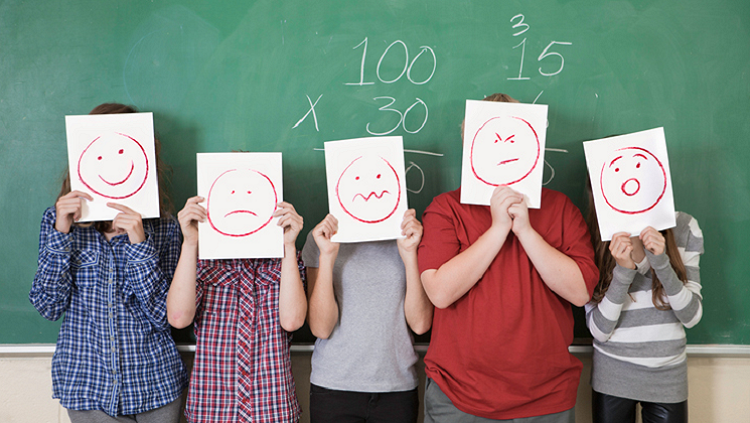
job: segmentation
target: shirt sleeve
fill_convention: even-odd
[[[127,259],[126,274],[123,291],[127,295],[131,295],[135,297],[138,307],[151,324],[158,330],[168,330],[169,326],[167,318],[166,299],[173,275],[178,261],[181,248],[181,235],[176,221],[171,217],[156,221],[151,230],[147,230],[147,237],[145,241],[134,245],[129,245],[126,249]]]
[[[589,232],[588,227],[579,209],[571,202],[569,198],[565,197],[565,201],[563,215],[563,223],[564,227],[563,238],[563,244],[559,250],[575,261],[580,270],[590,298],[598,282],[599,276],[599,271],[594,260],[594,253]]]
[[[432,204],[429,205],[423,214],[422,218],[423,222],[423,234],[422,239],[418,248],[418,261],[420,274],[427,270],[434,269],[438,269],[444,264],[460,253],[461,246],[460,241],[457,235],[454,219],[454,215],[448,206],[444,205],[441,197],[436,197]]]
[[[72,277],[70,273],[70,267],[73,233],[75,227],[71,227],[71,232],[67,234],[60,233],[54,227],[56,217],[55,208],[49,208],[45,212],[41,223],[38,256],[38,266],[29,296],[30,302],[44,318],[54,321],[59,319],[69,306],[72,287]]]
[[[680,247],[680,253],[687,275],[687,282],[683,283],[677,276],[666,253],[655,255],[646,249],[646,255],[653,269],[660,281],[668,298],[671,307],[675,315],[685,327],[690,328],[696,325],[702,317],[702,299],[699,266],[700,256],[703,252],[703,240],[702,233],[696,220],[690,216],[685,229],[687,232],[686,245]]]
[[[626,268],[616,265],[613,271],[613,277],[603,299],[598,303],[589,302],[585,307],[586,315],[586,322],[593,337],[600,342],[605,342],[610,338],[614,331],[621,314],[623,306],[628,294],[628,290],[633,281],[638,270]]]

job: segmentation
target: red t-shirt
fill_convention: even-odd
[[[583,364],[567,351],[573,339],[573,320],[571,304],[548,288],[528,258],[518,239],[510,232],[505,243],[481,279],[462,297],[445,309],[435,309],[430,345],[425,358],[426,374],[436,382],[457,408],[472,415],[494,419],[522,418],[557,413],[574,407]],[[460,204],[460,189],[437,196],[423,214],[424,233],[418,252],[420,272],[438,268],[474,243],[491,226],[490,207]],[[564,194],[543,188],[540,209],[528,209],[531,226],[551,245],[577,262],[591,295],[598,280],[598,271],[595,265],[588,230],[580,212]]]

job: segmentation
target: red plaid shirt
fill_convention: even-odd
[[[297,400],[290,359],[291,335],[280,326],[278,309],[281,272],[281,259],[237,259],[233,260],[200,260],[197,271],[197,306],[194,328],[197,341],[196,350],[185,414],[190,422],[297,422],[301,411]],[[304,265],[298,255],[298,265],[304,282]]]

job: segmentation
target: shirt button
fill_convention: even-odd
[[[110,337],[110,341],[112,341],[114,343],[115,340],[114,337]]]
[[[111,280],[110,278],[108,281],[108,284],[112,284],[113,282],[112,278]]]

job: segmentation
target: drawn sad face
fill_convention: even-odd
[[[501,116],[490,119],[481,126],[473,138],[471,148],[471,165],[474,175],[480,180],[486,184],[494,186],[514,184],[526,178],[535,169],[538,164],[541,152],[541,147],[536,131],[528,122],[521,118],[506,116]]]
[[[78,175],[81,182],[93,192],[103,197],[111,199],[124,199],[130,197],[139,191],[144,185],[149,175],[149,160],[143,147],[136,139],[121,133],[112,133],[96,137],[83,151],[78,162]]]
[[[352,161],[343,171],[336,185],[336,193],[339,203],[345,212],[358,221],[371,224],[381,222],[391,217],[397,209],[400,201],[401,191],[401,184],[397,172],[388,161],[378,156],[371,156],[365,157],[361,156]]]
[[[277,194],[273,182],[264,174],[251,169],[232,169],[224,172],[214,181],[209,191],[206,205],[208,221],[212,228],[223,235],[233,237],[242,237],[250,235],[265,227],[271,220],[277,204]]]
[[[665,169],[657,157],[647,150],[639,147],[627,147],[616,150],[614,157],[603,164],[600,179],[601,191],[606,202],[613,210],[626,214],[637,214],[651,210],[657,205],[665,193],[667,186],[667,177]]]

